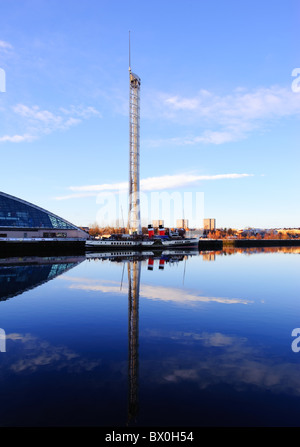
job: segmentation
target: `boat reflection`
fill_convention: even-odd
[[[170,263],[184,260],[187,257],[200,255],[198,249],[169,249],[171,250],[153,251],[145,251],[141,252],[133,251],[127,251],[123,250],[118,252],[119,251],[105,252],[86,252],[86,260],[100,260],[104,261],[108,260],[114,262],[142,261],[146,261],[150,259],[155,260],[160,260],[161,267],[165,263]]]

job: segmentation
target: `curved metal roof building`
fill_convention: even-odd
[[[80,238],[87,239],[88,234],[84,231],[62,218],[44,209],[26,201],[2,192],[0,192],[0,237],[5,238]]]

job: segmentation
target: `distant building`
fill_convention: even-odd
[[[204,230],[209,230],[209,231],[217,229],[216,228],[216,219],[209,218],[205,218],[207,219],[204,219],[203,224]]]
[[[186,219],[177,219],[176,222],[176,226],[177,228],[181,228],[188,229],[188,220]]]
[[[163,228],[164,226],[164,220],[153,220],[152,222],[153,228],[157,228],[161,225]]]
[[[88,239],[87,232],[56,215],[37,206],[25,201],[2,192],[0,192],[0,238],[41,238],[45,239],[54,238],[65,238]]]

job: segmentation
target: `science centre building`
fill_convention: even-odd
[[[85,241],[89,236],[87,232],[74,225],[60,217],[35,205],[0,191],[0,247],[7,246],[25,245],[49,247],[68,246],[85,246]]]

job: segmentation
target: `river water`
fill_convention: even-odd
[[[0,259],[0,387],[0,426],[186,426],[208,427],[241,426],[300,426],[300,355],[296,329],[300,327],[300,248],[276,248],[201,252],[178,252],[139,256],[129,253],[124,255],[92,254],[76,257],[29,257]]]

